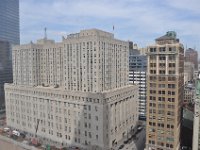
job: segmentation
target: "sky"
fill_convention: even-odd
[[[177,36],[186,48],[190,47],[200,51],[200,0],[20,0],[20,19],[21,41],[22,44],[31,42],[44,37],[44,28],[47,27],[47,34],[48,38],[53,39],[59,42],[63,38],[61,37],[71,33],[76,33],[83,29],[97,28],[103,30],[114,33],[116,39],[130,40],[137,44],[140,47],[144,47],[154,43],[155,39],[163,35],[168,31],[176,31]],[[114,31],[112,30],[114,25]]]

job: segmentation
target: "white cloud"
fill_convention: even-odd
[[[200,18],[196,18],[196,14],[200,13],[200,5],[198,5],[198,0],[176,0],[172,2],[171,0],[162,1],[154,0],[151,1],[147,0],[76,0],[46,0],[42,1],[30,0],[21,0],[21,32],[22,42],[26,42],[43,36],[43,29],[47,25],[49,37],[56,39],[61,39],[60,35],[64,33],[78,32],[81,28],[100,28],[104,30],[111,30],[114,23],[116,29],[115,34],[120,38],[132,40],[145,45],[153,41],[156,36],[160,36],[169,30],[176,30],[180,35],[179,37],[185,39],[183,40],[193,45],[198,43],[193,43],[195,37],[200,40],[200,34],[199,30],[200,22]],[[184,18],[183,10],[185,10],[189,18]],[[194,13],[193,20],[189,16]],[[191,41],[186,41],[191,38]],[[37,31],[42,32],[42,33],[38,33]]]
[[[173,0],[167,0],[168,5],[169,5],[177,9],[180,9],[186,11],[187,14],[187,10],[188,11],[192,13],[200,14],[200,1],[198,0],[177,0],[171,1]]]

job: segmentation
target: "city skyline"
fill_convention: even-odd
[[[33,41],[44,36],[44,28],[47,27],[48,37],[61,41],[61,36],[74,32],[78,32],[80,29],[97,28],[111,32],[115,34],[117,38],[125,40],[131,40],[138,44],[140,47],[144,47],[154,42],[153,39],[159,36],[164,32],[172,30],[176,31],[185,47],[189,47],[199,49],[200,47],[200,33],[198,32],[200,24],[200,16],[199,18],[200,10],[197,0],[190,1],[186,0],[182,1],[178,0],[172,3],[168,0],[160,2],[161,1],[154,0],[150,2],[145,0],[127,0],[123,1],[117,0],[114,4],[112,0],[94,1],[89,0],[83,1],[79,0],[75,1],[61,0],[58,1],[52,0],[35,1],[31,0],[28,1],[20,0],[21,38],[21,44],[27,43],[33,40]],[[113,24],[115,30],[113,31]]]

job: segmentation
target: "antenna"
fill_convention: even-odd
[[[47,28],[45,26],[44,30],[45,34],[44,32],[44,38],[47,39]]]

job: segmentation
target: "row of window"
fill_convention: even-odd
[[[156,51],[160,52],[164,52],[168,51],[171,52],[175,52],[176,51],[176,47],[161,47],[157,48],[153,47],[155,48],[150,48],[150,50],[148,51],[153,52],[158,52]]]
[[[176,67],[176,64],[174,63],[168,63],[168,67],[172,68],[170,67]],[[166,63],[159,63],[159,67],[166,67]],[[150,67],[156,67],[157,66],[156,63],[150,63]]]
[[[175,102],[175,98],[173,97],[169,98],[163,97],[158,97],[158,101],[163,102],[167,99],[169,103],[170,102]],[[149,100],[154,101],[156,101],[156,97],[154,96],[149,96]]]
[[[157,57],[158,57],[158,60],[162,61],[166,61],[167,56],[168,58],[168,60],[171,61],[175,61],[176,59],[176,55],[167,55],[169,56],[163,55],[159,55],[159,56],[154,55],[150,55],[149,60],[150,58],[150,63],[152,61],[156,61]]]

